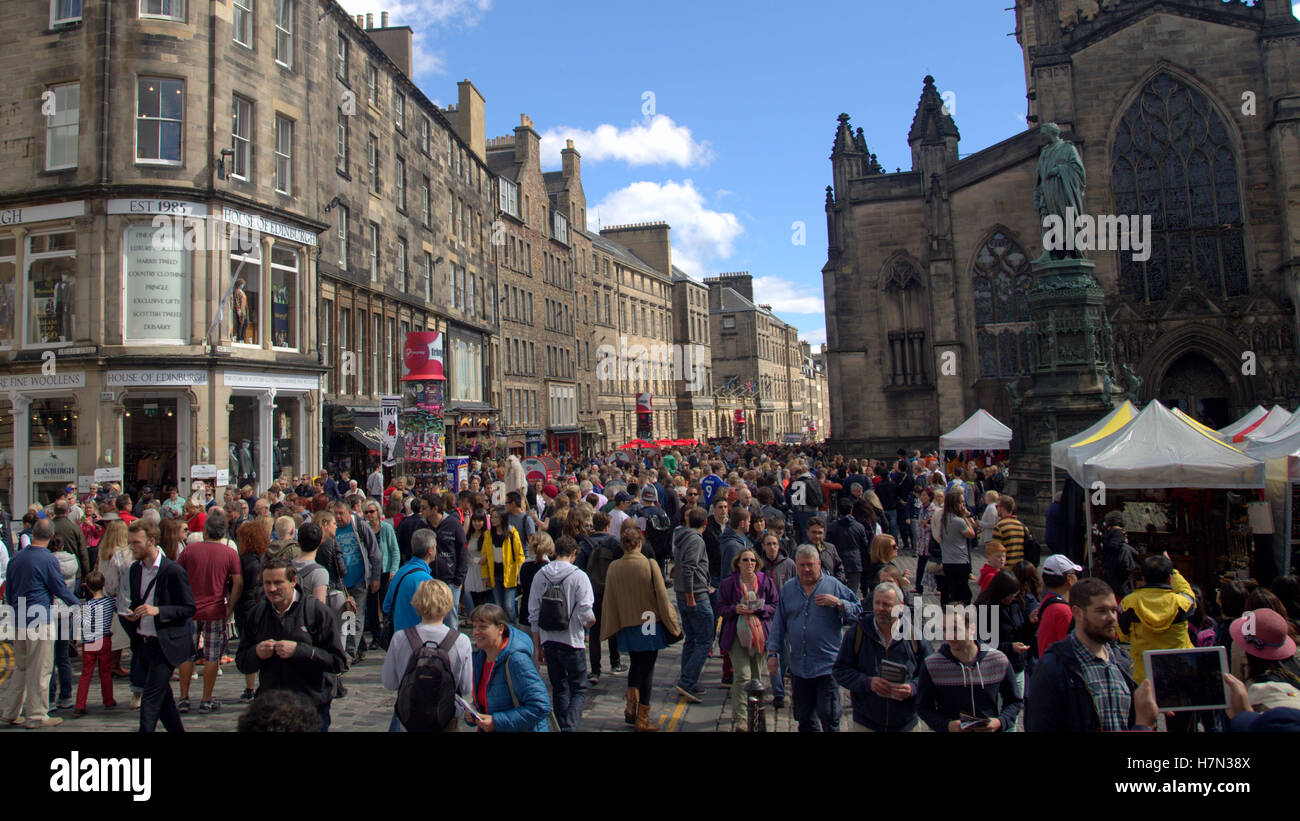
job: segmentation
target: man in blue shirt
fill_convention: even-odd
[[[49,690],[56,641],[52,626],[66,631],[67,619],[52,618],[52,606],[56,598],[71,606],[78,605],[78,600],[64,582],[58,561],[46,547],[55,534],[55,526],[50,519],[41,519],[33,525],[30,546],[18,552],[9,563],[6,578],[6,602],[14,611],[15,636],[13,646],[15,668],[0,707],[0,727],[27,725],[30,730],[62,724],[62,718],[49,717]],[[66,642],[70,636],[62,632],[57,640]]]
[[[711,505],[715,494],[720,488],[724,488],[726,483],[717,473],[718,466],[715,464],[712,466],[713,472],[701,481],[701,486],[704,496],[703,503],[706,509]]]
[[[343,584],[356,606],[355,621],[352,625],[343,624],[345,650],[351,663],[359,660],[358,649],[364,623],[368,595],[378,592],[382,562],[379,553],[377,540],[372,530],[360,522],[347,503],[340,501],[332,505],[336,528],[334,536],[336,545],[344,560],[345,570]]]
[[[422,619],[411,604],[412,597],[422,581],[433,579],[432,568],[436,560],[436,534],[432,529],[424,528],[413,533],[411,541],[412,557],[394,574],[382,606],[382,611],[393,619],[393,633],[396,638],[404,629],[420,624]]]
[[[841,715],[840,693],[831,671],[841,645],[843,629],[857,621],[862,609],[858,597],[834,577],[823,575],[820,555],[814,546],[803,545],[795,556],[797,578],[789,580],[782,588],[766,646],[769,669],[773,676],[779,675],[779,654],[784,648],[792,681],[793,710],[800,732],[818,732],[818,722],[821,732],[838,732]]]

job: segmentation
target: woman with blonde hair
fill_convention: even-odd
[[[517,623],[514,607],[519,572],[524,562],[524,552],[518,531],[510,525],[505,509],[495,507],[490,514],[490,527],[484,533],[481,551],[484,560],[480,571],[486,587],[491,591],[494,603],[505,612],[510,623]]]
[[[473,647],[469,637],[457,631],[453,632],[444,622],[453,605],[451,590],[445,582],[435,579],[427,579],[419,584],[411,599],[411,605],[421,619],[420,624],[406,629],[393,637],[383,664],[381,679],[383,686],[390,691],[398,691],[414,652],[427,644],[445,648],[456,683],[456,692],[468,702],[473,696]],[[407,729],[398,718],[395,705],[388,732],[402,732]],[[454,709],[452,720],[441,730],[453,732],[457,727]]]
[[[650,721],[650,690],[658,652],[666,647],[668,633],[678,638],[682,633],[677,611],[669,597],[658,563],[646,557],[642,551],[644,536],[634,520],[629,520],[621,527],[620,538],[623,556],[610,564],[606,577],[601,620],[601,642],[617,635],[619,649],[628,653],[631,658],[626,695],[625,721],[641,732],[657,731],[659,727]]]
[[[518,584],[520,605],[518,623],[523,626],[530,626],[528,615],[528,605],[533,580],[539,571],[555,557],[555,545],[550,536],[543,532],[535,532],[529,539],[527,551],[533,558],[525,562],[520,570]]]
[[[105,578],[104,596],[116,598],[126,595],[132,554],[128,546],[127,524],[119,519],[106,521],[103,534],[98,544],[98,559],[97,568]],[[118,618],[111,618],[112,651],[111,656],[111,674],[115,676],[125,676],[129,673],[121,665],[122,652],[129,645],[129,639]]]

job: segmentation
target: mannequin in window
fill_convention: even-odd
[[[240,277],[236,281],[234,291],[232,295],[232,306],[234,341],[242,343],[247,342],[246,337],[249,323],[248,296],[245,290],[246,281]]]
[[[236,444],[231,444],[229,448],[229,471],[232,479],[238,479],[241,475],[240,461]]]
[[[242,478],[255,478],[254,469],[254,459],[249,449],[252,441],[248,439],[242,439],[240,443],[238,455],[240,468],[239,473]]]
[[[57,335],[57,340],[50,339],[46,341],[69,341],[72,337],[71,322],[72,318],[74,281],[65,274],[54,287],[52,306],[52,311],[55,317],[54,331]]]

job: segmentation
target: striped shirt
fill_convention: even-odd
[[[1091,696],[1099,718],[1101,732],[1121,732],[1129,730],[1128,721],[1133,698],[1127,683],[1108,653],[1106,659],[1098,658],[1071,632],[1069,638],[1070,644],[1080,665],[1085,684]]]
[[[81,609],[81,626],[83,643],[90,643],[110,635],[112,622],[116,611],[116,602],[114,597],[107,596],[97,599],[90,599],[84,602]]]
[[[1006,549],[1006,567],[1011,568],[1024,558],[1024,547],[1027,528],[1014,514],[1000,519],[993,529],[992,538],[1000,542]]]

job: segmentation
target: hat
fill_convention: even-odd
[[[546,484],[543,489],[543,493],[549,498],[553,498],[557,497],[559,492],[557,487],[553,484]]]
[[[1053,554],[1043,561],[1042,570],[1044,574],[1063,577],[1071,573],[1078,573],[1083,571],[1083,568],[1070,560],[1067,556],[1060,554]]]
[[[1231,624],[1230,633],[1235,644],[1246,653],[1267,660],[1289,659],[1295,655],[1297,647],[1295,642],[1288,634],[1288,626],[1285,618],[1271,609],[1257,609],[1246,613]]]
[[[648,484],[643,486],[640,492],[640,499],[643,501],[658,502],[658,493],[653,485]]]
[[[618,491],[614,497],[615,504],[619,504],[633,501],[632,497],[625,491]]]
[[[1260,712],[1277,707],[1285,707],[1295,709],[1300,708],[1300,689],[1290,683],[1280,682],[1261,682],[1249,685],[1248,690],[1249,700],[1253,710]]]

